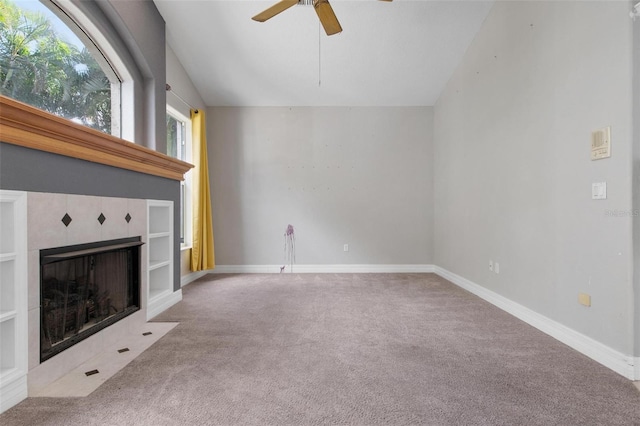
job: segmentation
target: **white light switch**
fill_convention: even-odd
[[[596,200],[600,200],[608,198],[607,197],[607,191],[606,182],[598,182],[596,183],[592,183],[592,199]]]

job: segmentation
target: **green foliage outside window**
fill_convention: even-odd
[[[91,54],[85,47],[80,48],[59,38],[51,21],[44,14],[21,9],[9,0],[0,0],[0,93],[4,95],[44,110],[58,116],[64,117],[107,133],[111,133],[111,83]]]
[[[184,161],[186,152],[185,145],[185,123],[168,114],[166,115],[167,133],[167,155]]]

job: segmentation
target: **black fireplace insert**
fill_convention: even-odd
[[[40,250],[40,292],[41,298],[40,311],[41,319],[40,360],[44,361],[140,309],[140,248],[143,244],[140,237],[128,238]]]

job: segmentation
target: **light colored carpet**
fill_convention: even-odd
[[[400,425],[640,425],[640,393],[631,382],[520,321],[433,274],[278,274],[270,275],[209,275],[184,288],[184,300],[155,319],[181,323],[89,396],[84,398],[30,398],[0,416],[1,425],[305,425],[309,424]]]

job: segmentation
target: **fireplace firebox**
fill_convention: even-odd
[[[40,358],[42,362],[140,309],[140,248],[142,244],[140,237],[128,238],[40,250],[40,292],[41,298],[40,311],[41,319]]]

